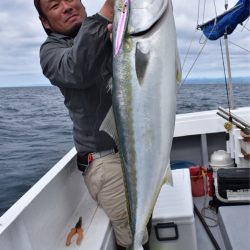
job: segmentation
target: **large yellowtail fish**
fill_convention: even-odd
[[[113,101],[113,108],[119,143],[119,147],[124,175],[124,179],[127,193],[128,209],[130,217],[130,223],[133,240],[131,248],[135,250],[141,250],[143,242],[145,242],[146,226],[151,215],[162,185],[166,180],[166,174],[169,168],[170,153],[174,129],[176,109],[176,99],[177,79],[181,77],[177,50],[176,33],[173,15],[172,4],[170,0],[116,0],[113,25],[113,81],[112,85]],[[101,128],[114,136],[115,132],[109,125],[110,130]],[[106,119],[110,119],[110,112]]]

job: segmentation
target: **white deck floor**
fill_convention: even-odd
[[[197,240],[198,250],[213,250],[215,249],[211,241],[204,228],[197,215],[195,213],[195,224],[196,228]],[[222,250],[227,250],[225,247],[220,230],[219,225],[215,226],[217,227],[210,227],[210,229],[217,242],[221,249]],[[199,210],[200,212],[203,207],[204,207],[204,203],[205,197],[197,197],[193,198],[194,202]],[[214,226],[214,222],[212,222],[209,220],[206,221]],[[213,216],[214,219],[217,219],[217,216]],[[206,202],[206,206],[207,204],[209,202]]]

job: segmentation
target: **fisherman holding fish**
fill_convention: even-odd
[[[73,132],[74,142],[77,152],[77,159],[78,167],[83,173],[85,182],[91,195],[103,208],[110,219],[116,237],[117,249],[125,249],[132,244],[131,232],[128,221],[128,216],[122,171],[120,159],[116,144],[112,137],[99,129],[112,104],[112,96],[108,86],[112,76],[112,44],[110,39],[112,27],[111,22],[113,18],[114,6],[114,0],[106,0],[99,13],[92,16],[88,17],[84,6],[80,0],[34,0],[35,6],[39,14],[39,17],[48,37],[41,47],[40,52],[40,61],[43,73],[50,81],[52,85],[58,86],[65,99],[64,103],[69,112],[70,117],[73,123]],[[149,249],[148,243],[144,245],[144,249]]]

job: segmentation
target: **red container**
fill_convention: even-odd
[[[205,194],[209,194],[207,195],[211,196],[213,195],[213,191],[212,187],[213,183],[213,175],[211,171],[210,170],[208,171],[207,167],[193,166],[189,168],[190,172],[191,181],[192,191],[192,195],[193,197],[197,197],[204,196]]]

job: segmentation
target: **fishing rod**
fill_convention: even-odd
[[[217,112],[217,116],[218,115],[228,121],[231,122],[239,128],[243,130],[244,130],[247,128],[244,126],[240,123],[234,120],[230,120],[230,116],[219,112]]]
[[[219,111],[217,113],[219,116],[230,122],[242,130],[245,134],[249,135],[250,133],[250,124],[246,121],[239,117],[234,114],[227,112],[224,108],[220,107],[218,109]]]
[[[213,245],[216,250],[221,250],[220,245],[219,247],[218,243],[213,235],[211,231],[206,223],[206,222],[199,211],[195,204],[194,205],[194,210],[203,226],[209,237]]]
[[[222,106],[218,107],[218,110],[224,113],[229,116],[230,115],[231,115],[232,118],[243,125],[244,126],[248,128],[250,128],[250,123],[249,123],[243,119],[238,116],[235,116],[237,115],[231,113],[231,114],[228,113],[230,112],[228,112],[223,108],[221,107]]]

